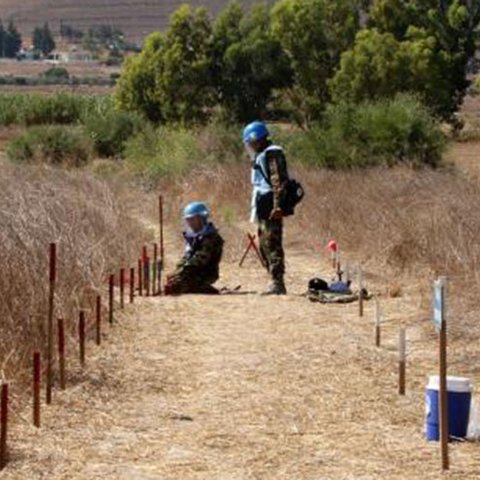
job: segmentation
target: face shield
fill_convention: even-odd
[[[245,142],[244,144],[246,153],[252,162],[255,161],[257,153],[252,144],[248,142]]]
[[[190,233],[197,233],[201,231],[205,227],[208,222],[208,217],[200,216],[201,215],[198,215],[190,217],[184,219],[186,231]]]

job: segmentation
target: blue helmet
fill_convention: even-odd
[[[183,213],[183,218],[186,219],[192,218],[198,216],[202,217],[206,219],[210,214],[208,207],[204,203],[200,202],[192,202],[185,207]]]
[[[267,138],[271,135],[265,123],[258,121],[256,121],[246,126],[243,132],[243,143],[249,143],[263,139]]]

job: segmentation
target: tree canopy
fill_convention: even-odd
[[[15,25],[11,20],[8,24],[6,29],[0,19],[0,57],[15,58],[18,52],[20,51],[22,43],[22,38]]]
[[[164,34],[154,33],[146,39],[142,52],[127,60],[118,84],[116,98],[120,107],[141,112],[156,122],[170,121],[188,123],[202,121],[218,109],[227,118],[243,122],[268,116],[279,105],[287,108],[300,123],[306,125],[323,117],[327,105],[346,101],[359,102],[372,99],[393,98],[397,93],[409,92],[419,96],[439,118],[451,120],[463,101],[468,87],[467,68],[476,51],[478,25],[480,21],[480,0],[280,0],[271,8],[263,3],[245,11],[237,1],[229,4],[213,22],[205,10],[182,6],[171,18],[168,30]]]
[[[34,48],[39,51],[45,56],[47,56],[55,49],[56,45],[51,31],[47,22],[41,27],[36,27],[34,30],[32,39]]]

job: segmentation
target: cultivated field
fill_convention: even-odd
[[[131,40],[140,41],[150,32],[164,29],[172,12],[185,2],[178,0],[135,0],[123,1],[119,0],[85,1],[79,2],[75,0],[28,0],[21,3],[11,0],[1,0],[0,5],[0,18],[6,20],[13,19],[23,34],[30,34],[34,28],[47,20],[53,30],[59,31],[61,21],[72,26],[86,30],[93,25],[112,25],[122,30]],[[225,0],[192,0],[188,2],[193,6],[206,6],[214,15],[229,3]],[[251,0],[243,0],[242,4],[249,5]]]
[[[71,76],[82,77],[97,77],[101,76],[108,77],[112,74],[120,73],[120,67],[110,67],[102,65],[98,62],[83,62],[53,63],[46,61],[22,61],[3,59],[0,62],[0,76],[20,76],[31,77],[41,75],[54,66],[66,68]]]

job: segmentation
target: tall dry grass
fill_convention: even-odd
[[[2,272],[0,278],[0,375],[10,379],[18,379],[30,362],[33,349],[44,350],[46,341],[47,294],[48,282],[48,251],[50,241],[58,244],[58,286],[55,299],[56,307],[55,317],[62,317],[66,320],[70,334],[74,332],[79,308],[83,308],[91,312],[95,295],[105,290],[105,275],[122,265],[128,266],[138,250],[142,229],[137,222],[125,213],[119,194],[112,191],[106,184],[86,173],[43,168],[31,168],[0,165],[0,263]]]
[[[307,195],[295,217],[286,221],[286,251],[301,250],[313,256],[312,260],[320,254],[327,255],[325,247],[329,239],[334,238],[339,242],[348,262],[354,267],[361,263],[369,275],[370,284],[376,290],[385,294],[392,290],[416,292],[423,297],[421,315],[430,331],[429,315],[431,292],[431,282],[437,275],[446,275],[450,278],[449,309],[455,319],[451,329],[452,340],[479,340],[480,326],[477,319],[480,309],[477,299],[480,294],[480,185],[452,168],[438,170],[401,168],[377,168],[368,170],[335,172],[297,167],[291,173],[305,184]],[[170,200],[170,220],[178,231],[182,228],[180,214],[182,205],[192,200],[206,200],[212,208],[215,219],[227,240],[226,247],[228,260],[238,259],[245,244],[245,233],[256,228],[248,223],[250,198],[249,167],[247,162],[239,165],[201,169],[183,179],[165,186]],[[329,276],[333,272],[319,272]]]

